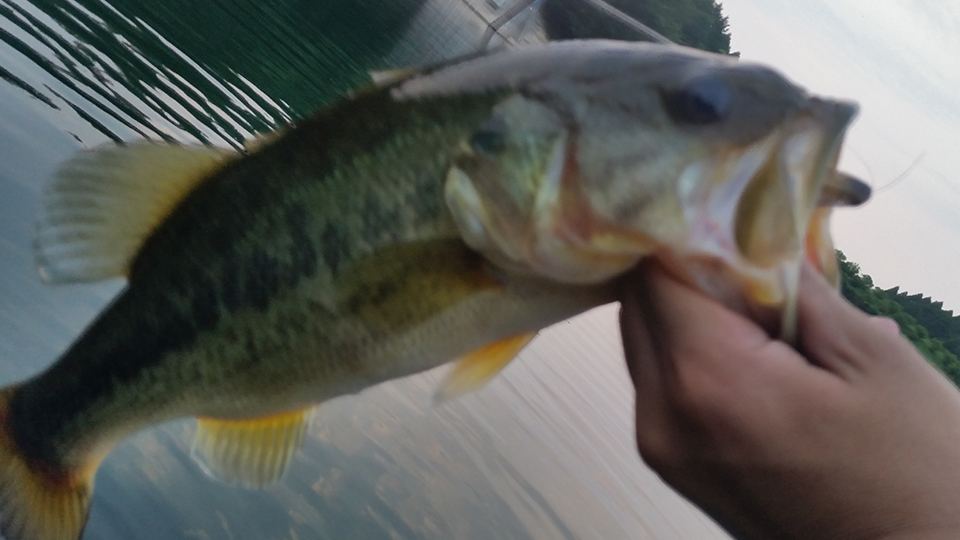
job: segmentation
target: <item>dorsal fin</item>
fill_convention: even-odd
[[[244,151],[248,154],[252,154],[271,144],[280,138],[292,129],[292,125],[281,125],[271,130],[258,132],[254,133],[252,137],[243,141]]]
[[[38,216],[35,240],[36,263],[42,279],[47,282],[87,282],[126,275],[130,264],[146,238],[200,181],[237,153],[233,151],[200,146],[187,146],[141,142],[122,146],[113,145],[83,152],[62,165],[44,194]]]

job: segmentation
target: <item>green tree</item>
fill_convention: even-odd
[[[960,318],[953,316],[952,312],[942,310],[942,302],[936,302],[919,294],[911,295],[899,292],[898,286],[887,291],[875,286],[871,277],[862,273],[859,265],[847,259],[843,252],[837,251],[841,274],[841,292],[846,299],[868,314],[889,317],[899,324],[902,335],[911,341],[921,354],[956,385],[960,385]]]

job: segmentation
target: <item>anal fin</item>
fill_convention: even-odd
[[[259,418],[238,420],[198,418],[198,427],[192,448],[191,455],[208,475],[223,482],[250,488],[262,488],[280,479],[294,455],[300,447],[305,436],[312,408],[308,408]]]
[[[457,360],[456,364],[447,376],[434,396],[434,401],[438,403],[451,400],[482,387],[507,366],[532,339],[536,336],[538,332],[532,332],[511,337],[489,344]]]

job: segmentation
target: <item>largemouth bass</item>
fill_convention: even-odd
[[[481,385],[505,366],[540,329],[614,299],[613,281],[645,257],[657,257],[681,278],[753,317],[771,315],[789,340],[798,266],[806,256],[836,280],[836,264],[826,225],[831,205],[862,203],[870,193],[864,184],[834,169],[843,135],[857,108],[849,103],[815,98],[768,68],[678,47],[587,40],[500,51],[431,68],[393,73],[377,86],[358,91],[244,154],[218,149],[141,142],[86,151],[61,167],[45,195],[38,220],[36,251],[41,277],[50,282],[83,282],[125,275],[129,284],[47,371],[0,391],[0,530],[11,540],[69,540],[80,536],[86,519],[96,467],[116,442],[148,426],[180,417],[199,417],[193,455],[208,474],[231,483],[258,488],[279,478],[303,439],[310,408],[326,400],[458,359],[438,396],[448,399]]]

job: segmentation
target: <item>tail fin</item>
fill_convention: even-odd
[[[86,523],[93,486],[93,478],[97,463],[78,471],[61,471],[30,460],[21,452],[12,436],[9,427],[9,402],[17,387],[9,387],[0,390],[0,532],[7,540],[75,540],[80,537]]]

